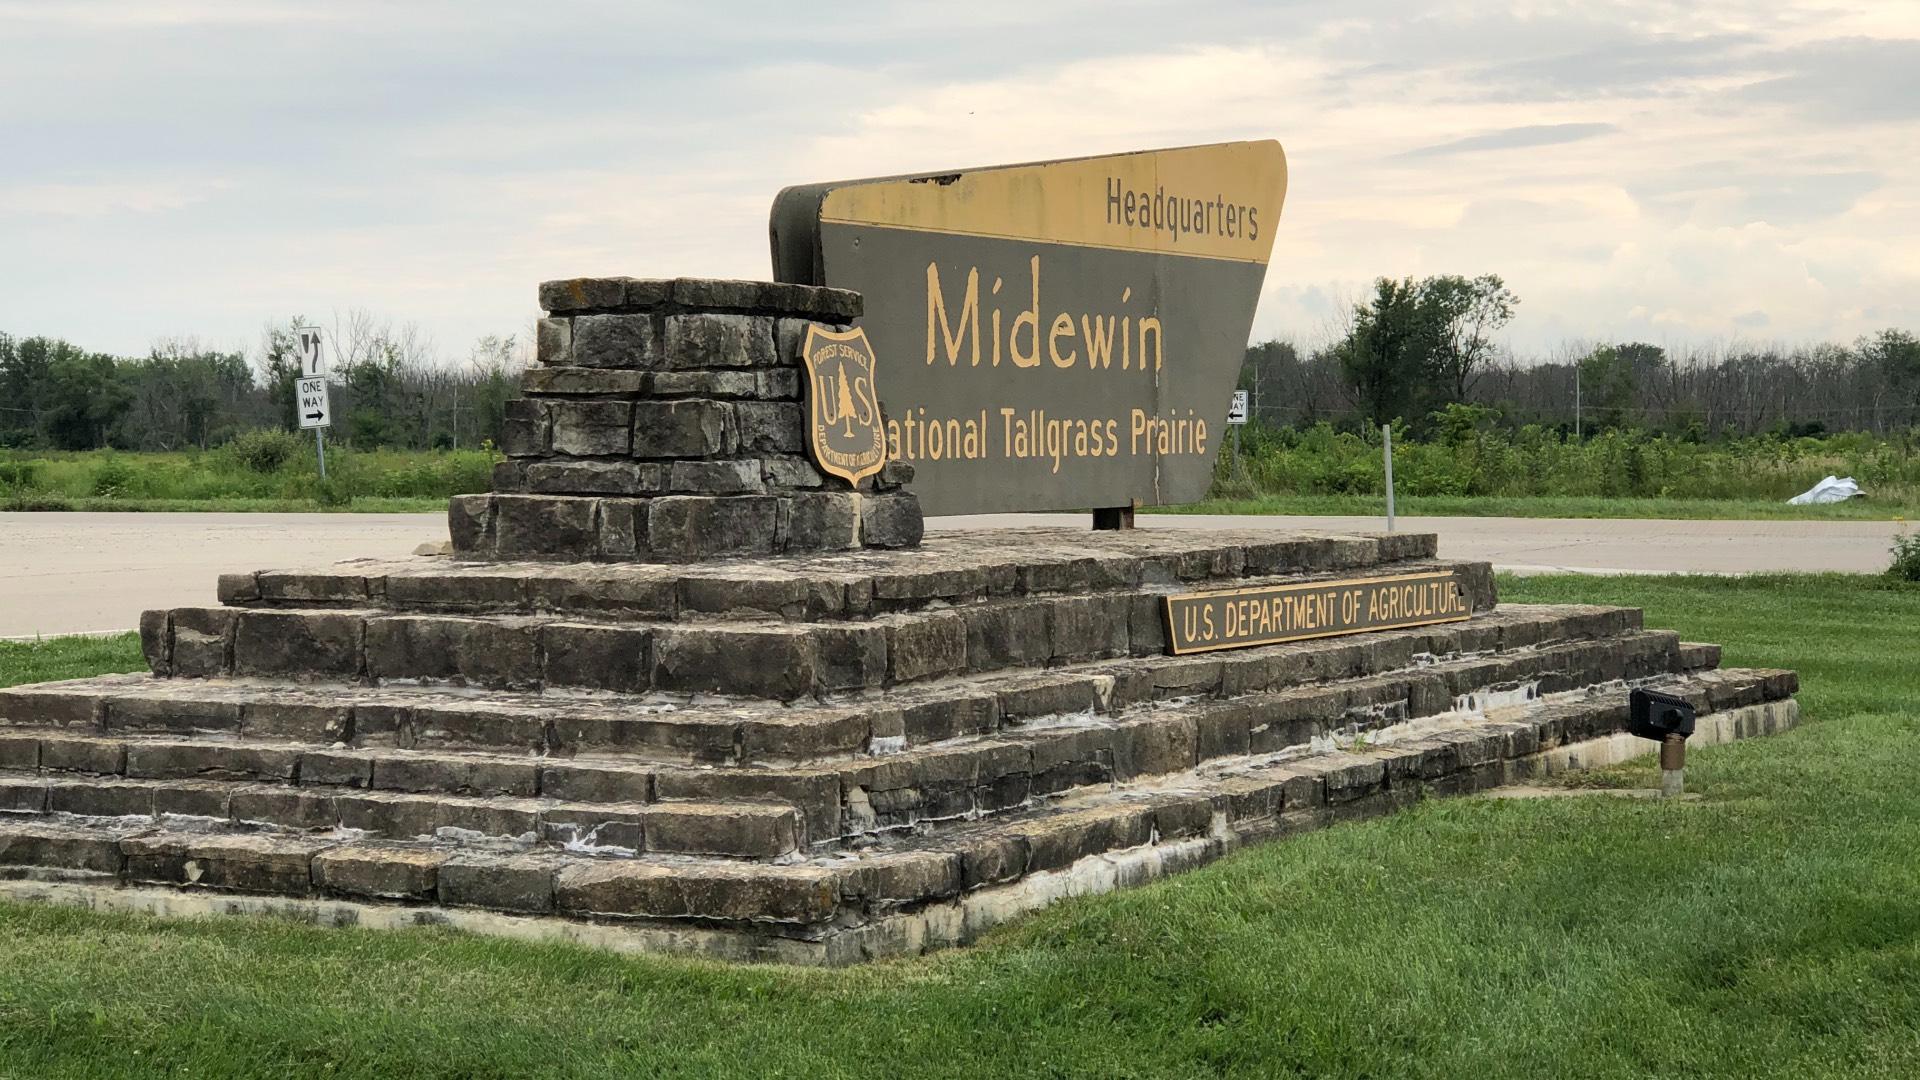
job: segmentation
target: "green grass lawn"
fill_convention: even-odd
[[[1865,498],[1821,506],[1791,506],[1779,500],[1743,499],[1626,498],[1590,496],[1410,496],[1396,498],[1396,513],[1405,516],[1501,516],[1543,518],[1616,518],[1756,520],[1920,520],[1920,505],[1904,499]],[[1385,516],[1384,498],[1377,495],[1303,495],[1295,496],[1267,496],[1250,499],[1210,499],[1182,506],[1150,508],[1157,513]]]
[[[79,497],[48,500],[37,497],[25,497],[0,501],[0,511],[67,512],[208,512],[249,513],[438,513],[446,511],[449,499],[443,496],[408,497],[356,496],[344,504],[327,504],[312,498],[263,498],[241,497],[205,498],[149,498]]]
[[[1795,666],[1803,675],[1804,726],[1784,736],[1694,752],[1688,781],[1704,800],[1673,804],[1607,799],[1433,801],[1396,816],[1256,848],[1147,888],[1062,904],[996,932],[976,948],[844,971],[733,968],[422,932],[325,931],[258,921],[169,922],[55,909],[0,907],[0,1076],[514,1077],[761,1076],[1414,1077],[1911,1077],[1920,1074],[1920,683],[1920,590],[1861,577],[1502,578],[1505,599],[1643,604],[1650,623],[1727,644],[1727,663]],[[59,642],[0,651],[0,674],[16,679],[138,666],[125,638],[79,645]],[[1645,783],[1649,765],[1606,774],[1605,783]]]

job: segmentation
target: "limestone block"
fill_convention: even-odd
[[[171,612],[169,618],[172,631],[169,661],[174,675],[185,677],[208,677],[223,674],[231,669],[233,635],[239,612],[229,608],[180,608]]]
[[[733,412],[726,404],[705,400],[647,401],[636,403],[633,415],[632,455],[641,458],[702,459],[725,455],[737,445]]]
[[[744,693],[759,697],[788,700],[813,692],[817,659],[814,642],[804,629],[786,626],[736,627],[676,625],[657,628],[653,640],[653,685],[663,689]]]
[[[348,612],[245,610],[237,620],[233,648],[233,671],[245,675],[297,675],[349,678],[361,673],[362,620],[359,615]],[[176,657],[178,653],[178,633],[176,629]]]
[[[595,499],[504,494],[493,497],[494,550],[501,556],[540,554],[579,554],[594,550]]]
[[[632,447],[633,429],[633,405],[619,401],[587,401],[563,399],[549,403],[548,410],[552,426],[551,447],[554,453],[584,457],[605,456],[626,456]]]
[[[818,492],[793,495],[789,500],[786,546],[789,551],[834,550],[859,546],[859,498],[851,492]]]
[[[635,370],[559,366],[529,368],[522,374],[522,392],[531,395],[565,395],[629,397],[646,393],[649,385],[649,373]]]
[[[953,673],[964,669],[967,661],[967,628],[965,620],[957,614],[949,613],[929,613],[903,619],[888,626],[888,648],[891,678],[897,683]]]
[[[127,745],[124,774],[130,777],[161,779],[291,780],[296,773],[300,755],[297,749],[281,747],[195,743],[161,743],[133,742]]]
[[[172,629],[168,610],[143,610],[139,622],[139,634],[144,658],[153,674],[164,677],[171,675]]]
[[[438,867],[437,886],[440,903],[452,905],[469,905],[505,911],[543,913],[553,911],[554,879],[556,870],[563,860],[555,856],[543,854],[511,856],[463,852],[453,856]]]
[[[649,395],[655,398],[691,397],[696,398],[754,398],[760,396],[760,377],[766,374],[745,370],[727,370],[717,371],[697,370],[693,371],[663,371],[652,374],[649,385]]]
[[[594,527],[597,535],[597,544],[592,553],[604,558],[615,559],[627,559],[645,556],[648,552],[647,522],[649,501],[644,499],[618,499],[609,498],[598,500]]]
[[[463,552],[483,552],[491,549],[493,497],[485,494],[455,495],[450,498],[448,511],[449,531],[453,550]]]
[[[50,736],[39,741],[39,767],[51,772],[74,772],[103,775],[123,774],[126,755],[125,744],[86,738],[66,738]]]
[[[888,669],[886,627],[864,623],[829,623],[821,625],[817,634],[817,676],[820,688],[828,692],[876,687],[884,684]]]
[[[1192,717],[1174,715],[1116,725],[1113,744],[1116,777],[1122,780],[1194,769],[1197,759],[1195,726]]]
[[[542,764],[540,771],[540,793],[543,797],[576,802],[605,803],[645,803],[654,799],[654,770],[634,765],[554,761]]]
[[[737,460],[675,461],[670,464],[668,488],[677,493],[725,495],[760,494],[766,490],[758,459]]]
[[[680,314],[665,316],[664,340],[665,368],[682,369],[764,367],[774,364],[773,319],[762,315],[718,314]],[[576,326],[576,350],[580,331]]]
[[[372,761],[370,787],[380,790],[419,793],[446,793],[487,797],[504,796],[531,797],[538,792],[538,766],[533,762],[401,751],[382,755]]]
[[[492,837],[517,837],[538,832],[538,804],[517,800],[460,801],[434,795],[373,792],[337,795],[335,802],[341,826],[373,832],[390,839],[410,839],[434,836],[440,828],[460,829]]]
[[[621,307],[626,299],[626,288],[630,278],[615,277],[611,278],[582,278],[555,280],[540,283],[538,292],[540,307],[551,313],[555,313]]]
[[[661,366],[661,350],[655,317],[643,314],[597,314],[577,316],[573,319],[571,353],[571,363],[581,367],[649,370]]]
[[[799,371],[785,368],[776,368],[757,372],[755,396],[763,400],[799,400],[802,396],[802,378]]]
[[[572,320],[565,317],[551,317],[538,320],[536,326],[536,362],[542,365],[566,365],[571,359]]]
[[[727,806],[699,803],[686,804],[660,803],[646,815],[646,849],[658,853],[728,855],[771,859],[795,851],[798,841],[797,816],[791,807],[749,804]]]
[[[669,918],[686,917],[726,920],[814,924],[831,919],[838,899],[834,873],[824,868],[807,866],[681,867],[668,868],[624,861],[603,860],[566,866],[557,876],[555,893],[558,909],[574,913]]]
[[[500,450],[509,457],[541,457],[551,452],[551,426],[547,412],[547,403],[542,400],[519,398],[505,402]]]
[[[805,425],[804,413],[800,405],[786,402],[764,402],[750,401],[734,403],[739,446],[750,452],[798,454],[805,449],[804,433]]]
[[[791,489],[809,490],[821,488],[826,482],[826,477],[807,459],[799,456],[769,455],[761,458],[763,475],[769,488],[774,490]]]
[[[883,548],[904,548],[917,546],[923,538],[924,524],[917,497],[908,492],[897,492],[871,496],[862,500],[862,541],[865,546]]]
[[[545,666],[545,682],[551,686],[585,687],[635,693],[649,688],[651,673],[651,630],[643,625],[617,625],[574,623],[551,623],[541,628],[541,643]]]
[[[666,496],[650,501],[647,520],[647,542],[649,550],[658,557],[685,559],[725,553],[764,554],[774,551],[777,500],[768,496]]]
[[[303,784],[361,788],[367,788],[371,785],[372,759],[367,753],[359,751],[309,750],[301,754],[298,766],[298,782]]]
[[[456,678],[472,684],[490,686],[531,686],[538,683],[541,671],[538,627],[529,623],[439,616],[389,616],[366,621],[366,669],[368,676],[381,679]]]
[[[451,857],[449,852],[388,844],[353,844],[329,849],[314,856],[311,865],[312,883],[324,891],[386,899],[426,899],[436,896],[439,868]]]
[[[523,464],[523,491],[536,494],[572,494],[647,495],[666,491],[668,467],[665,463],[625,461],[544,461]],[[496,490],[507,490],[496,482]]]

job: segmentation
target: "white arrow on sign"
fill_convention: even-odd
[[[1226,423],[1234,425],[1242,425],[1247,422],[1248,404],[1248,392],[1244,390],[1235,390],[1233,396]]]
[[[330,427],[330,398],[327,378],[322,376],[297,379],[296,413],[301,429],[324,428]]]
[[[326,374],[322,345],[322,334],[318,327],[296,327],[294,330],[301,359],[302,375],[309,378]]]

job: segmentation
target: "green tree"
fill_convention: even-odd
[[[1486,274],[1470,279],[1457,274],[1426,278],[1419,286],[1420,301],[1433,325],[1434,344],[1429,358],[1435,383],[1455,402],[1465,402],[1475,382],[1491,363],[1495,353],[1494,335],[1510,322],[1519,300],[1498,275]]]
[[[81,354],[76,352],[56,358],[50,368],[50,408],[47,420],[48,433],[53,443],[61,449],[80,450],[101,448],[109,445],[109,430],[131,404],[132,392],[120,375],[114,358],[104,354]]]
[[[305,324],[305,320],[297,315],[284,324],[269,324],[264,330],[261,354],[258,364],[260,381],[277,416],[277,423],[283,430],[292,431],[297,429],[295,410],[298,379],[302,373],[297,337],[292,328]]]
[[[1376,281],[1372,300],[1354,308],[1349,333],[1332,348],[1343,376],[1364,418],[1373,425],[1426,413],[1432,397],[1431,372],[1438,335],[1431,308],[1422,304],[1422,287],[1411,278],[1398,281],[1382,277]]]
[[[1598,429],[1618,429],[1626,426],[1639,388],[1649,384],[1668,361],[1664,349],[1658,346],[1638,342],[1601,346],[1579,361],[1580,397],[1582,412],[1595,418],[1592,427]]]

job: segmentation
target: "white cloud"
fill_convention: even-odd
[[[826,19],[790,6],[519,4],[10,3],[0,0],[0,141],[11,151],[0,199],[10,258],[0,261],[0,331],[63,334],[95,348],[135,351],[166,332],[233,340],[288,312],[367,307],[418,320],[452,353],[480,334],[523,327],[540,277],[595,273],[765,275],[767,205],[785,184],[1229,139],[1277,137],[1288,147],[1292,184],[1256,331],[1314,341],[1375,275],[1499,272],[1522,297],[1513,344],[1542,352],[1566,337],[1768,335],[1842,340],[1892,322],[1920,328],[1920,254],[1900,240],[1920,233],[1920,186],[1907,159],[1920,134],[1909,57],[1920,54],[1920,7],[1910,3],[1528,2],[1506,8],[1359,0],[1332,14],[1269,4],[992,4],[962,27],[920,5],[867,4]]]

